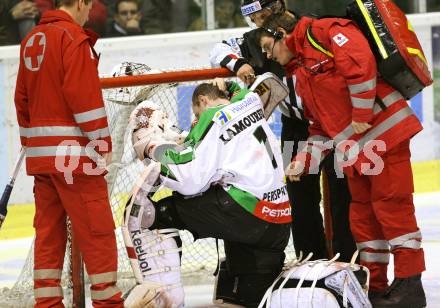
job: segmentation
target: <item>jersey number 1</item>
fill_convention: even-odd
[[[262,126],[258,126],[254,132],[254,135],[256,139],[257,139],[259,143],[263,143],[269,156],[272,160],[272,164],[275,170],[277,167],[277,163],[271,147],[266,133],[263,127]]]

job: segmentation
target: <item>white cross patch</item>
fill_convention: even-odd
[[[341,47],[349,41],[349,39],[341,33],[338,34],[333,37],[333,39],[339,47]]]
[[[45,34],[41,32],[37,32],[30,37],[26,43],[23,53],[23,58],[25,66],[28,70],[35,72],[39,70],[41,66],[44,59],[45,50],[46,44],[46,38]]]

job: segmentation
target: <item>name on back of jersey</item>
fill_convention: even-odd
[[[256,93],[248,93],[243,100],[226,106],[220,110],[216,112],[212,120],[219,125],[222,126],[223,132],[220,136],[220,140],[225,144],[231,141],[236,136],[254,124],[264,119],[264,112],[261,101]]]
[[[264,113],[263,109],[260,109],[240,119],[234,123],[228,128],[225,131],[219,138],[225,144],[229,143],[233,138],[241,133],[254,124],[264,119]]]

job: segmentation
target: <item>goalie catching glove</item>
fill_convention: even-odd
[[[181,144],[185,140],[187,133],[180,130],[170,122],[166,113],[156,104],[150,101],[144,101],[135,108],[130,117],[130,127],[132,127],[132,138],[133,146],[137,156],[140,160],[144,160],[146,155],[150,158],[154,159],[161,156],[155,154],[157,149],[165,150],[169,148],[173,148]]]

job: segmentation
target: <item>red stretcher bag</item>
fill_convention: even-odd
[[[377,59],[378,70],[385,80],[402,94],[407,99],[411,98],[428,86],[433,82],[424,53],[415,33],[409,21],[403,12],[390,0],[356,0],[348,5],[347,10],[348,17],[356,22],[368,40],[373,51]]]

